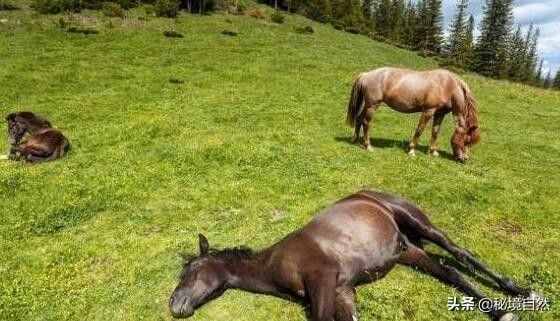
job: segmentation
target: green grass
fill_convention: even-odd
[[[9,162],[0,162],[0,320],[170,320],[167,302],[180,270],[179,251],[196,251],[196,233],[204,232],[216,248],[243,244],[256,248],[265,247],[308,222],[317,211],[334,201],[365,186],[403,195],[421,206],[442,229],[497,270],[539,290],[552,300],[560,299],[559,197],[560,189],[560,93],[463,74],[479,101],[483,141],[474,149],[472,159],[465,167],[444,157],[433,158],[426,155],[426,133],[418,157],[410,158],[403,149],[417,123],[418,115],[403,115],[383,108],[376,116],[372,134],[376,151],[370,154],[347,142],[352,131],[343,124],[351,80],[359,72],[382,66],[403,66],[418,69],[437,67],[432,60],[295,16],[287,16],[283,25],[241,16],[182,16],[176,20],[150,18],[140,21],[133,17],[145,15],[141,9],[133,11],[131,20],[109,19],[96,12],[83,12],[79,25],[100,30],[98,35],[71,34],[57,27],[60,16],[40,16],[26,9],[0,13],[0,51],[0,114],[23,109],[42,113],[67,134],[74,147],[64,160],[35,166]],[[447,298],[459,292],[414,271],[399,266],[382,281],[359,289],[360,320],[487,320],[478,312],[447,312]],[[305,320],[304,308],[279,299],[231,291],[197,311],[192,320]],[[523,320],[560,320],[560,309],[554,305],[549,313],[521,313]],[[448,154],[452,118],[446,118],[439,143]],[[316,32],[311,35],[296,34],[294,27],[312,25]],[[167,39],[162,32],[173,29],[185,35],[184,39]],[[225,29],[240,32],[235,38],[220,33]],[[492,298],[503,296],[482,286]],[[7,150],[7,141],[1,140],[0,149]]]

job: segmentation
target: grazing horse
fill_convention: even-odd
[[[450,111],[455,118],[456,128],[451,140],[454,157],[459,161],[464,162],[469,156],[469,148],[480,140],[476,102],[467,84],[456,75],[446,70],[417,71],[395,68],[380,68],[359,75],[353,85],[347,111],[347,123],[355,129],[353,142],[358,142],[360,138],[360,132],[363,128],[363,145],[366,150],[371,150],[369,135],[369,129],[374,113],[383,101],[394,110],[404,113],[422,113],[416,130],[409,145],[409,155],[415,155],[415,149],[419,139],[428,122],[433,118],[430,148],[430,155],[438,156],[436,143],[442,121]]]
[[[423,249],[421,241],[430,241],[445,249],[461,263],[493,280],[497,288],[510,295],[517,296],[535,295],[529,290],[519,287],[510,280],[493,271],[466,250],[458,246],[441,231],[432,225],[426,215],[415,205],[401,198],[374,191],[362,191],[342,199],[323,211],[304,227],[290,234],[272,246],[257,252],[244,248],[210,250],[207,239],[199,234],[200,255],[186,258],[179,283],[169,299],[169,307],[173,317],[184,318],[191,316],[197,308],[218,297],[226,290],[231,288],[271,295],[297,302],[310,304],[311,321],[356,321],[358,317],[355,306],[356,286],[372,282],[384,277],[397,263],[416,268],[457,289],[479,301],[487,298],[455,269],[431,258]],[[487,312],[491,320],[504,321],[518,320],[512,312],[495,309]]]
[[[29,162],[37,162],[48,161],[60,158],[69,151],[70,145],[68,139],[59,130],[52,128],[51,123],[47,120],[30,112],[18,112],[9,114],[6,118],[8,125],[8,132],[10,147],[8,158],[15,160],[22,159]]]

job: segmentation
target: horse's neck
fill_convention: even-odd
[[[270,278],[270,274],[267,270],[268,253],[266,252],[255,253],[252,257],[246,258],[241,258],[230,262],[226,265],[230,275],[229,287],[256,293],[272,294],[272,295],[276,294],[276,289]]]

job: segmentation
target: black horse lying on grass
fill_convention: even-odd
[[[8,158],[14,160],[18,160],[22,159],[29,162],[38,162],[54,160],[60,158],[66,154],[70,148],[70,144],[67,138],[63,135],[61,131],[54,129],[49,121],[31,112],[18,112],[9,114],[6,118],[8,125],[8,131],[10,147]]]
[[[357,321],[355,304],[356,286],[376,281],[384,276],[398,263],[416,268],[456,288],[479,301],[486,297],[470,283],[455,269],[430,258],[421,246],[423,240],[435,243],[450,253],[460,262],[487,276],[495,282],[501,291],[513,296],[534,296],[530,290],[519,287],[510,280],[491,270],[466,250],[457,246],[441,231],[432,225],[426,215],[413,204],[403,199],[379,192],[361,191],[339,201],[316,217],[303,228],[290,234],[281,241],[259,252],[243,249],[210,250],[208,242],[204,235],[199,235],[200,255],[186,259],[179,283],[170,298],[169,307],[174,317],[189,317],[199,307],[222,294],[229,287],[257,293],[261,293],[310,304],[311,321]],[[518,320],[514,313],[498,310],[486,312],[492,320],[501,321]]]

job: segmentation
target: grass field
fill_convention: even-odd
[[[0,114],[28,109],[46,116],[69,137],[74,147],[65,160],[34,166],[4,161],[0,163],[0,320],[171,320],[166,304],[181,268],[178,252],[195,252],[198,232],[204,232],[216,248],[243,244],[256,248],[264,247],[308,222],[315,213],[332,202],[365,186],[405,196],[427,211],[438,226],[500,272],[536,289],[553,301],[560,299],[560,140],[560,93],[463,74],[479,101],[483,139],[466,166],[448,159],[451,118],[445,120],[440,142],[444,157],[433,158],[426,155],[426,133],[416,158],[409,157],[404,149],[419,115],[403,115],[383,108],[376,116],[372,133],[375,152],[368,153],[348,142],[352,131],[343,124],[351,80],[358,72],[382,66],[403,66],[418,69],[436,68],[435,61],[292,15],[281,25],[248,17],[217,14],[203,17],[184,15],[177,19],[135,19],[145,14],[138,8],[129,20],[108,19],[93,11],[73,18],[101,31],[96,35],[71,34],[57,27],[60,16],[40,16],[27,9],[0,13]],[[488,320],[480,312],[447,312],[447,298],[460,293],[428,277],[400,266],[380,282],[360,289],[358,301],[361,320]],[[192,320],[305,320],[304,308],[278,299],[231,290],[197,312]],[[549,313],[521,313],[522,320],[560,320],[560,308],[553,304]],[[173,28],[186,36],[182,39],[166,39],[161,32]],[[316,33],[308,35],[294,33],[294,27],[312,25]],[[225,29],[240,32],[235,38],[220,33]],[[492,298],[503,295],[483,286]],[[170,78],[184,80],[183,84],[170,83]],[[0,149],[7,150],[7,141],[2,139]]]

